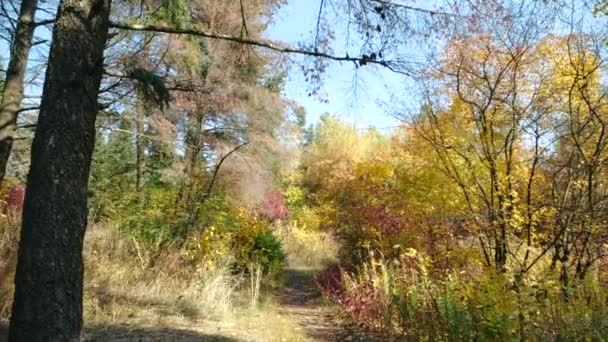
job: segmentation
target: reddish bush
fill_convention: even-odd
[[[345,290],[344,286],[342,282],[342,270],[339,266],[334,266],[327,269],[321,273],[316,276],[316,280],[318,285],[325,296],[333,299],[334,298],[341,295]]]
[[[357,216],[358,221],[367,226],[375,227],[378,230],[385,235],[396,235],[405,231],[408,226],[405,218],[403,215],[392,213],[384,203],[374,204],[365,203],[357,206]]]
[[[337,304],[356,321],[371,328],[376,327],[381,320],[383,312],[382,303],[379,292],[369,283],[350,284],[355,287],[348,290],[345,286],[343,276],[344,270],[337,266],[329,269],[317,276],[317,282],[324,296],[332,300]]]
[[[278,220],[284,220],[289,218],[289,211],[285,204],[283,196],[279,191],[275,191],[267,194],[265,199],[260,206],[258,210],[258,214],[265,217],[271,222]]]

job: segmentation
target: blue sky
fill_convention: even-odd
[[[390,103],[393,95],[405,92],[405,80],[402,76],[382,68],[366,66],[357,70],[352,63],[332,62],[326,72],[322,90],[327,96],[329,103],[322,103],[318,98],[308,96],[308,86],[299,68],[295,67],[290,71],[285,91],[287,97],[296,101],[306,109],[308,123],[315,123],[323,112],[334,113],[346,121],[355,123],[357,127],[362,128],[373,126],[381,128],[394,126],[398,123],[388,112],[384,103]],[[309,42],[313,39],[319,5],[318,0],[290,0],[288,4],[280,9],[272,25],[267,32],[268,38],[286,43],[294,46],[299,42]],[[340,27],[336,27],[336,38],[333,43],[336,47],[344,46],[344,35]],[[343,55],[345,50],[335,48],[335,54]]]

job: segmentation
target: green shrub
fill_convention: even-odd
[[[285,255],[280,241],[270,229],[263,231],[255,237],[255,242],[253,250],[251,252],[252,259],[260,262],[268,273],[273,273],[280,270],[285,260]]]
[[[232,240],[232,246],[236,261],[236,268],[240,270],[246,270],[250,264],[261,264],[265,273],[274,273],[280,269],[284,263],[285,257],[280,241],[275,235],[271,229],[269,222],[256,216],[245,210],[240,210],[237,216],[241,221],[240,223],[241,227],[235,234]]]

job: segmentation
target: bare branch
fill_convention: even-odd
[[[206,38],[224,40],[246,45],[255,46],[271,50],[282,53],[295,54],[328,59],[343,62],[352,62],[362,66],[368,64],[378,65],[386,68],[393,72],[401,74],[409,75],[410,73],[400,67],[404,63],[399,61],[391,60],[373,59],[366,55],[360,57],[338,56],[303,48],[299,48],[280,45],[266,40],[259,40],[213,32],[195,29],[182,29],[151,24],[132,24],[121,22],[111,22],[110,26],[114,28],[125,30],[151,32],[155,32],[173,34],[183,34],[197,36]]]

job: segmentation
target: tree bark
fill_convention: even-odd
[[[15,293],[9,333],[9,341],[79,341],[82,325],[83,271],[82,247],[87,221],[87,199],[88,181],[95,136],[95,122],[97,114],[97,102],[103,67],[103,53],[107,35],[111,0],[61,0],[57,14],[38,123],[31,153],[32,158],[23,213],[23,219],[15,280]]]
[[[29,54],[31,49],[35,24],[35,15],[38,3],[38,0],[22,0],[16,32],[11,50],[11,55],[6,75],[2,100],[0,104],[0,185],[2,185],[6,172],[8,161],[12,148],[18,113],[23,97],[24,79],[27,67]]]

